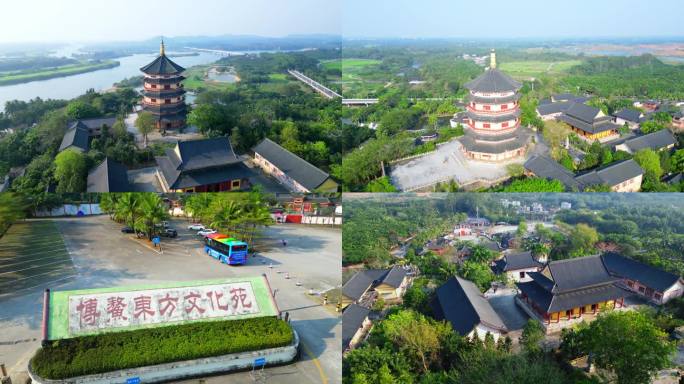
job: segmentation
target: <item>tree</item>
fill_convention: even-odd
[[[524,174],[524,170],[525,170],[522,164],[516,163],[511,163],[506,166],[506,170],[508,175],[513,178],[522,176]]]
[[[78,120],[96,117],[100,115],[100,111],[92,105],[80,100],[76,100],[69,103],[66,108],[65,113],[67,117],[73,120]]]
[[[572,257],[578,257],[593,253],[594,249],[594,245],[598,242],[599,238],[597,231],[593,228],[586,224],[580,223],[575,226],[571,231],[568,238],[569,248],[569,255]]]
[[[146,111],[144,111],[139,113],[137,118],[135,122],[135,125],[141,135],[143,135],[144,143],[144,147],[147,148],[147,140],[148,134],[152,132],[156,127],[156,123],[154,115]]]
[[[160,196],[155,193],[138,193],[134,195],[138,202],[137,207],[138,212],[137,217],[134,222],[134,226],[136,230],[146,233],[149,241],[151,241],[156,229],[157,224],[168,218],[169,216],[166,206]]]
[[[488,264],[475,262],[476,261],[466,260],[459,269],[459,275],[466,279],[471,281],[477,285],[483,292],[490,288],[491,284],[495,279],[495,277],[491,269]]]
[[[520,180],[515,180],[510,184],[502,188],[501,192],[564,192],[566,187],[558,180],[549,180],[541,178],[531,177]]]
[[[678,173],[680,172],[684,172],[684,149],[678,149],[680,150],[676,150],[671,156],[670,159],[671,167],[671,171],[674,172]]]
[[[516,236],[520,238],[524,237],[527,234],[528,228],[526,221],[523,219],[518,223],[518,227],[516,232]]]
[[[125,122],[122,118],[118,118],[112,127],[112,135],[118,140],[122,139],[128,136],[128,132],[127,127]]]
[[[58,184],[57,189],[57,193],[76,192],[83,192],[86,187],[86,160],[82,153],[72,149],[67,149],[58,154],[55,159],[55,178]]]
[[[373,303],[372,309],[375,311],[381,311],[383,310],[385,305],[385,301],[384,298],[380,297]]]
[[[365,192],[372,192],[376,193],[385,192],[398,192],[397,188],[391,184],[389,177],[386,176],[379,178],[368,183],[365,188]]]
[[[524,327],[522,334],[519,340],[519,342],[524,352],[532,356],[539,356],[542,352],[542,348],[540,344],[544,337],[544,331],[542,327],[539,322],[533,319],[529,319]]]
[[[666,333],[656,327],[651,319],[644,313],[637,311],[611,311],[599,315],[597,319],[588,325],[580,326],[577,331],[580,337],[572,338],[574,345],[572,349],[591,355],[596,366],[614,372],[617,377],[617,384],[648,384],[651,380],[651,376],[661,369],[668,367],[671,363],[670,359],[676,349],[674,343],[669,341]]]
[[[645,177],[653,181],[658,181],[662,175],[663,171],[660,162],[660,158],[657,153],[650,149],[646,148],[638,151],[634,156],[634,160],[641,166],[645,173]]]
[[[441,340],[447,335],[452,332],[451,326],[444,322],[439,323],[431,320],[420,314],[412,310],[403,310],[390,316],[378,325],[380,334],[393,344],[395,348],[403,352],[416,366],[417,371],[424,373],[428,372],[431,366],[435,364],[439,361],[439,354],[442,347]]]

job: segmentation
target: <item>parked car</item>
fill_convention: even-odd
[[[163,231],[161,231],[160,236],[165,237],[174,238],[178,236],[177,232],[175,229],[171,228],[167,228]]]
[[[212,229],[208,229],[206,228],[197,232],[197,235],[200,236],[205,237],[210,234],[217,233],[217,231]]]
[[[134,229],[128,226],[126,226],[121,229],[122,234],[123,233],[135,233]]]
[[[195,223],[188,226],[188,230],[193,230],[197,231],[204,230],[205,228],[202,224],[198,223]]]

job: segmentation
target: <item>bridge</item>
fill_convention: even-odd
[[[377,98],[373,99],[368,98],[370,99],[343,99],[341,103],[345,106],[367,106],[372,104],[376,104],[380,101]]]
[[[342,96],[334,91],[328,88],[316,81],[310,78],[298,71],[290,69],[288,73],[309,86],[319,93],[325,97],[329,99],[342,98]]]

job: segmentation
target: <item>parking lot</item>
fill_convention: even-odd
[[[162,253],[155,250],[144,241],[135,241],[133,236],[120,233],[121,226],[105,216],[53,220],[55,228],[61,233],[73,266],[58,273],[62,277],[73,276],[63,280],[55,279],[55,285],[48,281],[8,297],[0,298],[0,307],[4,308],[0,316],[0,362],[5,362],[13,374],[25,370],[28,360],[39,346],[42,290],[48,286],[54,289],[79,289],[174,281],[181,281],[266,274],[275,293],[276,301],[281,311],[289,311],[293,327],[299,332],[302,341],[301,358],[296,364],[265,369],[267,381],[276,380],[286,383],[305,383],[338,382],[341,375],[341,320],[334,312],[320,306],[308,292],[320,292],[340,285],[341,245],[341,233],[339,229],[312,227],[288,224],[274,226],[264,230],[258,243],[259,252],[243,266],[230,266],[222,264],[204,253],[202,241],[186,226],[190,223],[185,220],[172,220],[171,225],[178,230],[178,239],[162,239]],[[248,372],[207,379],[206,383],[241,382],[253,382]],[[287,240],[287,246],[282,246],[281,239]]]

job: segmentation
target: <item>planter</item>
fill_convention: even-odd
[[[33,383],[38,384],[103,384],[131,382],[148,383],[157,383],[218,374],[233,371],[251,369],[256,359],[265,359],[265,366],[286,364],[295,360],[298,356],[299,340],[297,332],[293,330],[293,341],[289,346],[254,351],[244,352],[212,357],[168,363],[151,366],[147,366],[58,380],[44,379],[33,372],[31,368],[31,362],[29,362],[28,371]]]

